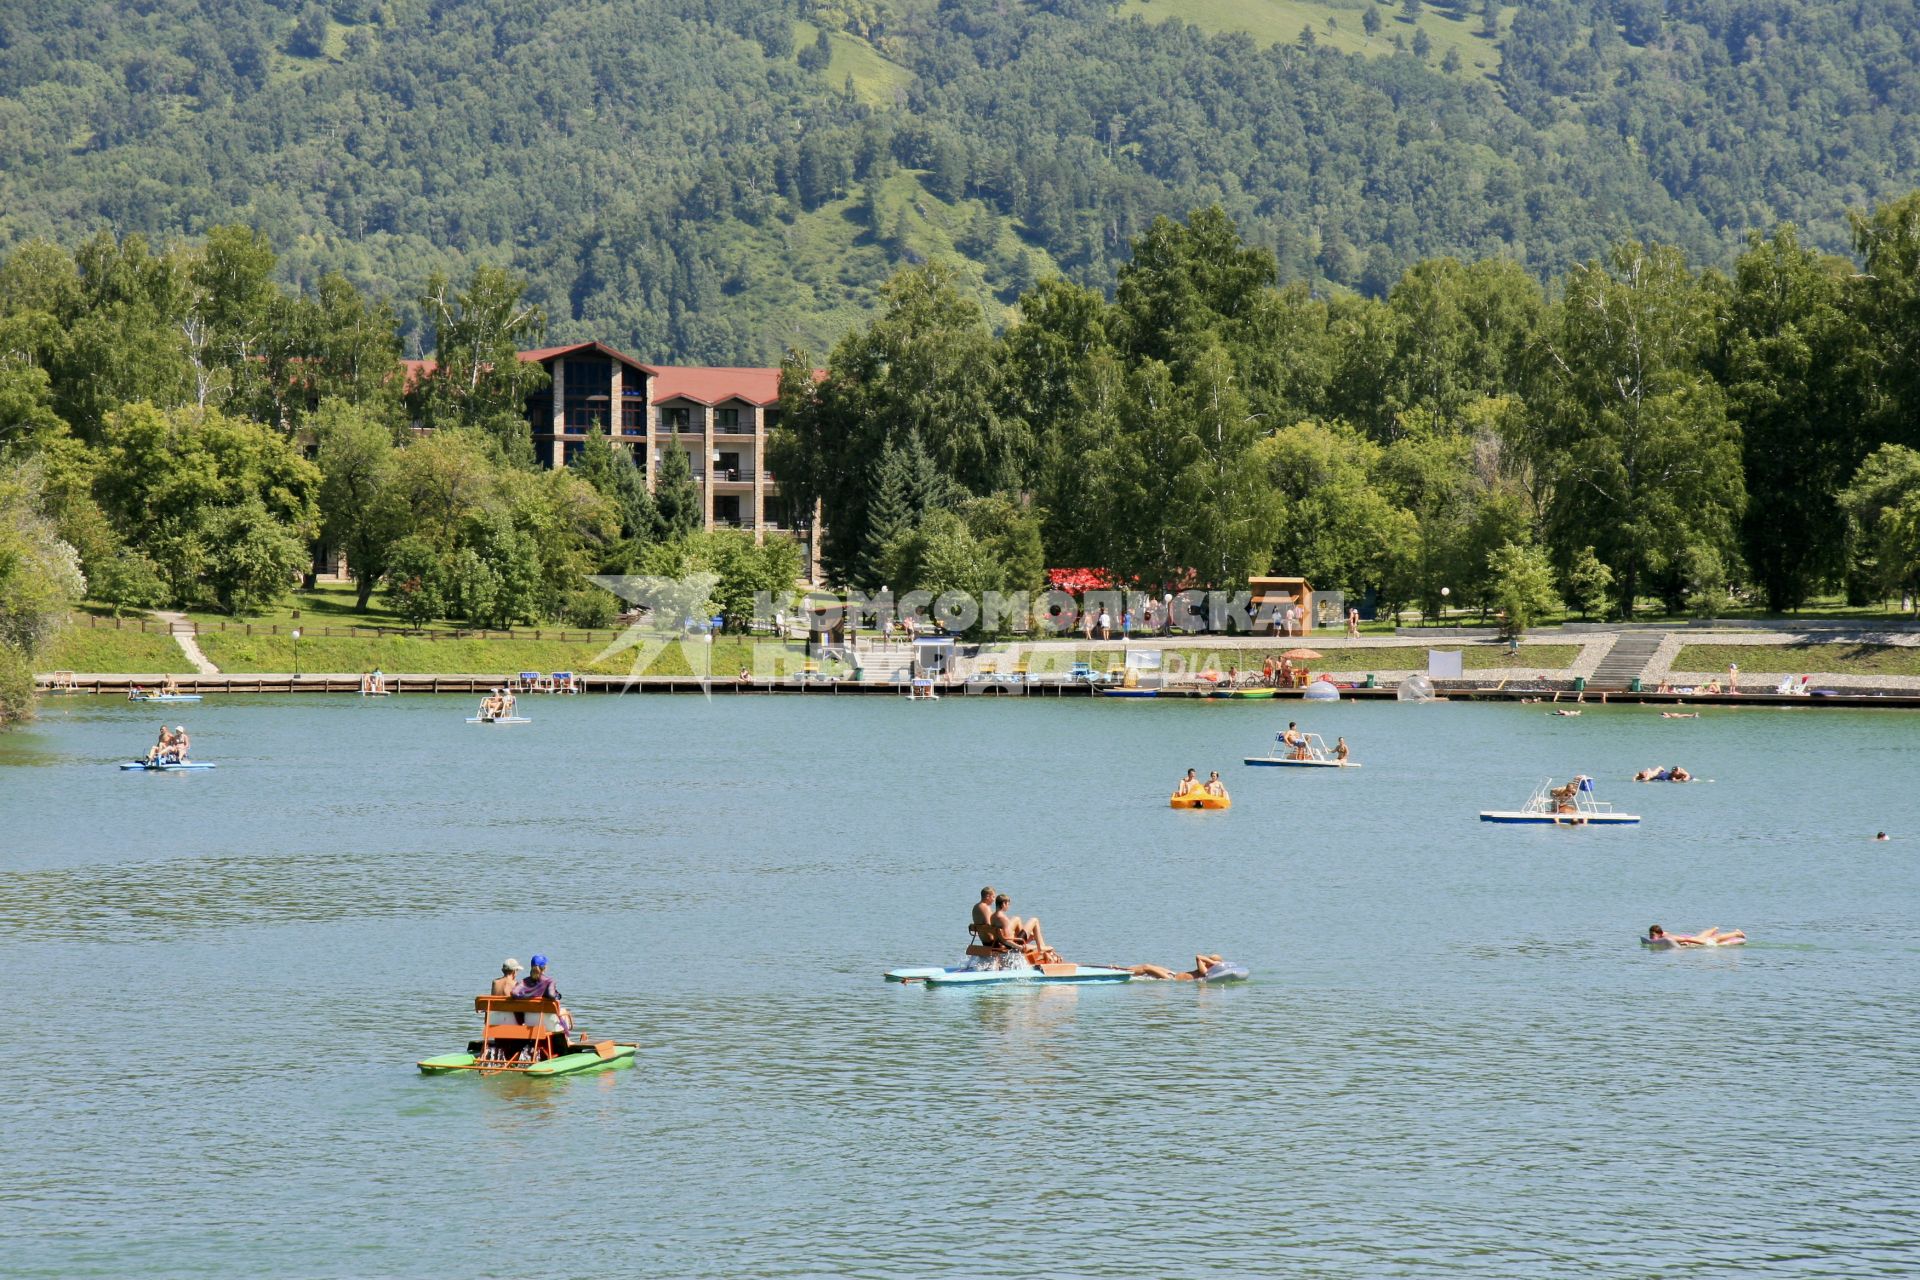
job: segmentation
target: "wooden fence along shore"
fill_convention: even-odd
[[[1828,707],[1920,709],[1920,690],[1851,689],[1820,696],[1790,696],[1767,692],[1703,694],[1587,690],[1579,703],[1571,681],[1527,681],[1521,684],[1434,680],[1437,695],[1450,701],[1541,701],[1543,706],[1569,709],[1624,704],[1704,709],[1718,707]],[[764,680],[689,677],[576,675],[580,692],[600,694],[679,694],[904,697],[908,688],[903,682],[866,682],[787,677]],[[201,694],[361,693],[362,675],[349,673],[172,676],[180,691]],[[1027,682],[976,679],[935,682],[941,696],[1088,698],[1104,696],[1105,688],[1079,680],[1045,678]],[[125,696],[135,687],[152,690],[167,678],[161,675],[56,673],[36,676],[36,684],[43,694]],[[389,694],[477,694],[508,683],[512,673],[462,675],[384,674],[384,687]],[[1242,701],[1222,691],[1183,687],[1157,689],[1153,699]],[[1394,701],[1396,688],[1385,687],[1341,689],[1342,699]],[[1302,690],[1271,690],[1273,700],[1301,700]]]

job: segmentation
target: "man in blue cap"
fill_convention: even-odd
[[[531,958],[528,974],[514,987],[513,996],[517,999],[551,999],[558,1004],[563,998],[554,981],[546,972],[548,961],[546,955],[536,953]],[[556,1053],[568,1052],[568,1037],[573,1025],[570,1013],[562,1006],[556,1025],[551,1028],[556,1032],[554,1048]],[[527,1015],[515,1015],[521,1019]]]
[[[531,959],[528,974],[515,985],[512,995],[516,999],[552,999],[557,1001],[562,998],[553,979],[546,974],[547,958],[542,954],[534,954]]]

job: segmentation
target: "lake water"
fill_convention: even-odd
[[[1689,722],[1622,707],[1553,719],[1536,707],[776,698],[529,698],[530,727],[469,727],[471,698],[230,698],[168,709],[218,770],[198,775],[120,774],[111,765],[149,743],[161,717],[105,699],[52,700],[31,730],[0,737],[0,954],[12,979],[9,1086],[0,1105],[0,1273],[12,1275],[1216,1276],[1913,1275],[1920,1267],[1920,769],[1920,721],[1905,713],[1721,710]],[[583,1026],[642,1046],[634,1069],[549,1082],[418,1075],[416,1058],[462,1048],[500,958],[544,951]],[[952,991],[882,983],[885,967],[958,960],[969,905],[991,881],[1072,960],[1185,965],[1202,948],[1251,966],[1253,982]],[[1488,827],[1477,811],[1517,806],[1540,778],[1577,772],[1646,821],[1635,829]],[[1246,770],[1289,716],[1353,744],[1360,771]],[[1651,923],[1746,928],[1746,949],[1650,954],[1634,938]],[[1169,811],[1169,784],[1188,766],[1221,769],[1236,797],[1226,814]],[[1711,785],[1629,785],[1634,768],[1678,761]]]

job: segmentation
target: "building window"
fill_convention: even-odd
[[[610,361],[602,359],[570,359],[565,362],[564,377],[566,389],[569,395],[585,393],[603,395],[608,394],[611,383],[612,365]]]
[[[673,431],[686,431],[691,429],[691,411],[687,408],[661,408],[660,413],[660,422],[662,429]]]
[[[567,413],[567,422],[570,429],[577,431],[585,431],[597,425],[600,416],[595,409],[572,406]]]
[[[643,422],[643,409],[636,407],[623,407],[621,414],[622,434],[642,434]]]
[[[722,429],[736,429],[739,424],[739,409],[731,407],[717,409],[717,426]]]

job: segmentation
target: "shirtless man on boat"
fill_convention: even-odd
[[[173,731],[163,724],[156,742],[146,755],[147,764],[159,764],[171,762],[175,746]]]
[[[1189,768],[1184,776],[1177,784],[1174,795],[1178,796],[1185,795],[1203,789],[1204,784],[1199,780],[1195,769]]]
[[[1280,736],[1280,741],[1288,750],[1289,758],[1299,760],[1309,758],[1308,743],[1308,736],[1297,728],[1297,723],[1290,721],[1288,727]]]
[[[1037,916],[1023,920],[1010,912],[1011,901],[1009,895],[999,892],[994,901],[995,911],[990,923],[994,940],[989,944],[1021,952],[1033,964],[1059,962],[1059,956],[1045,941],[1040,921]]]
[[[968,932],[976,941],[977,945],[986,946],[994,945],[990,940],[996,937],[993,926],[995,891],[991,885],[981,889],[980,899],[971,910]]]

